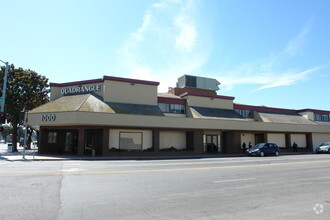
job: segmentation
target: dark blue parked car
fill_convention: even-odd
[[[279,148],[276,144],[272,143],[260,143],[251,148],[247,149],[247,154],[251,156],[262,156],[262,157],[266,155],[273,155],[278,156],[279,154]]]

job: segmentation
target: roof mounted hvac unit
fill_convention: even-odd
[[[196,88],[210,90],[218,91],[219,89],[218,85],[220,85],[220,83],[215,79],[203,77],[187,75],[184,75],[179,78],[178,77],[177,87],[180,88]]]

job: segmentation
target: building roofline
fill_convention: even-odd
[[[187,92],[180,95],[181,98],[188,96],[193,96],[204,97],[213,98],[222,99],[233,100],[236,98],[234,97],[226,96],[222,96],[210,94],[201,93],[193,92]]]
[[[250,110],[269,111],[275,112],[290,113],[298,113],[297,110],[289,109],[278,108],[263,106],[255,106],[251,105],[239,104],[234,103],[234,109]]]
[[[105,81],[105,80],[114,81],[124,82],[136,84],[141,84],[157,86],[159,85],[159,82],[142,80],[126,78],[117,77],[107,76],[103,76],[103,78],[88,80],[77,81],[65,83],[50,83],[50,86],[58,87],[62,87],[73,86],[84,84],[101,83]]]
[[[234,109],[250,110],[269,111],[287,113],[295,113],[308,112],[312,112],[318,114],[330,114],[330,111],[321,110],[313,109],[304,109],[298,110],[290,109],[278,108],[263,106],[255,106],[251,105],[239,104],[234,103]]]
[[[59,87],[63,87],[72,86],[84,84],[100,83],[104,81],[101,79],[93,79],[91,80],[85,80],[72,82],[62,83],[50,83],[50,86]]]
[[[300,110],[296,110],[299,112],[312,112],[318,114],[330,114],[330,111],[324,110],[310,109],[302,109]]]
[[[167,97],[158,97],[158,103],[176,104],[186,104],[186,101],[188,100],[184,99],[175,98]]]
[[[104,80],[116,81],[132,83],[143,84],[147,85],[151,85],[158,86],[160,83],[159,82],[143,80],[134,79],[126,78],[116,77],[108,76],[104,76],[103,79]]]

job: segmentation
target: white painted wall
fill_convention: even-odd
[[[245,141],[246,147],[247,149],[249,145],[249,143],[250,141],[253,147],[255,144],[255,134],[253,133],[242,133],[241,136],[241,147],[242,149],[242,145]]]
[[[307,147],[307,143],[306,136],[305,134],[291,134],[291,144],[290,146],[294,145],[293,144],[294,141],[298,146],[298,148],[305,148]]]
[[[278,145],[278,146],[283,148],[286,147],[285,134],[277,133],[268,133],[267,135],[267,139],[269,143],[274,143]]]
[[[186,147],[186,134],[185,132],[175,131],[161,131],[160,134],[160,149],[169,148],[172,146],[178,149],[185,149]]]
[[[228,109],[233,109],[233,100],[224,99],[218,98],[202,97],[196,96],[187,96],[187,101],[190,106],[196,106],[213,108]]]
[[[326,142],[330,142],[330,133],[314,133],[312,134],[313,146],[313,150],[315,150],[321,143]]]
[[[138,104],[153,105],[157,105],[157,86],[153,85],[148,85],[136,83],[121,82],[108,80],[104,82],[105,87],[104,88],[104,95],[103,97],[105,102],[112,102],[125,103]]]
[[[143,149],[146,149],[152,147],[152,131],[150,130],[134,130],[116,129],[110,129],[109,134],[109,149],[114,148],[119,149],[119,136],[120,132],[141,132],[143,133],[142,142]]]
[[[298,113],[307,119],[312,120],[310,121],[314,121],[314,113],[312,112],[300,112],[302,113]]]

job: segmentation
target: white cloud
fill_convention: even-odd
[[[206,72],[200,72],[210,54],[212,41],[208,38],[210,35],[207,29],[203,28],[199,25],[203,24],[203,20],[197,16],[198,4],[199,0],[162,0],[151,5],[147,8],[140,26],[129,36],[120,48],[119,53],[120,60],[132,78],[151,80],[160,82],[159,91],[166,92],[169,86],[175,86],[176,79],[184,74],[200,75]],[[283,86],[289,86],[309,79],[310,75],[325,66],[316,66],[303,69],[290,65],[291,59],[294,59],[305,43],[312,26],[312,19],[303,26],[299,34],[287,42],[289,43],[279,52],[273,52],[268,56],[252,62],[242,64],[230,71],[224,72],[218,69],[217,74],[211,74],[207,73],[207,76],[218,75],[220,71],[222,76],[217,78],[221,84],[221,91],[229,91],[239,85],[257,85],[258,87],[253,91]]]
[[[300,68],[286,67],[284,66],[290,66],[289,62],[294,59],[300,49],[304,44],[311,29],[311,20],[306,23],[299,34],[290,41],[282,51],[276,53],[272,52],[269,56],[252,62],[243,64],[236,68],[224,74],[218,79],[222,84],[222,89],[225,91],[229,91],[239,85],[254,84],[261,86],[253,91],[260,90],[283,86],[288,86],[296,84],[309,79],[311,74],[323,68],[329,67],[326,65],[320,65],[305,69]]]
[[[149,27],[150,26],[152,17],[151,14],[147,13],[144,17],[142,26],[134,33],[132,35],[132,40],[139,41],[145,40],[144,39],[144,33]]]
[[[265,83],[266,85],[259,88],[256,90],[259,90],[276,87],[283,86],[288,86],[296,84],[302,81],[304,81],[308,79],[310,74],[317,71],[324,67],[325,66],[319,66],[317,67],[311,68],[303,71],[301,72],[293,72],[295,71],[285,73],[281,75],[277,74],[276,76],[273,76],[277,78],[268,78],[268,82]]]
[[[204,64],[207,58],[210,47],[207,40],[203,39],[206,35],[199,33],[199,27],[196,21],[197,0],[162,0],[149,6],[146,10],[140,27],[130,34],[118,51],[120,61],[130,74],[130,77],[149,80],[155,80],[160,82],[159,91],[167,91],[167,87],[174,86],[177,78],[184,74],[189,74],[193,73]],[[199,40],[197,42],[197,35]]]
[[[195,43],[196,39],[196,31],[194,26],[190,24],[185,23],[183,20],[183,18],[178,18],[177,17],[176,24],[180,29],[180,33],[176,38],[176,48],[180,51],[187,52],[191,52],[194,48]]]
[[[308,33],[310,32],[312,20],[311,20],[305,24],[301,31],[295,38],[290,41],[284,50],[284,52],[290,55],[295,55],[306,40]]]
[[[179,28],[179,33],[176,38],[176,47],[179,51],[187,53],[191,52],[194,49],[196,41],[197,33],[195,26],[191,18],[191,13],[193,10],[193,6],[194,8],[192,1],[188,1],[186,6],[181,9],[181,10],[179,14],[175,17],[174,21],[174,25]]]

